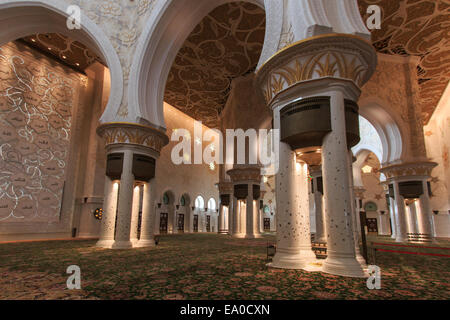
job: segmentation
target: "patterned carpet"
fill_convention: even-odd
[[[415,299],[450,299],[450,290],[448,280],[450,276],[450,259],[446,257],[420,256],[381,252],[376,254],[376,262],[382,271],[381,290],[367,290],[366,279],[347,278],[315,272],[270,269],[266,268],[266,244],[275,240],[274,236],[266,236],[262,239],[251,240],[233,239],[224,235],[206,234],[164,235],[155,249],[142,249],[113,251],[94,247],[95,241],[56,241],[0,244],[0,299],[207,299]],[[66,268],[70,265],[77,265],[81,267],[82,290],[66,290]]]

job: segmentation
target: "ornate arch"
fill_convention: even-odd
[[[105,122],[112,121],[119,108],[123,93],[123,77],[122,70],[119,58],[115,50],[107,37],[101,29],[85,15],[81,11],[81,29],[77,30],[69,30],[66,26],[66,20],[68,16],[66,10],[69,5],[66,1],[60,0],[30,0],[26,1],[18,0],[9,0],[0,3],[0,28],[2,31],[0,35],[0,45],[4,44],[31,34],[54,32],[63,34],[86,45],[105,61],[110,71],[111,81],[111,87],[109,99],[104,113],[101,118],[101,122]]]
[[[163,109],[163,103],[166,80],[175,57],[186,39],[197,24],[216,7],[231,2],[239,2],[243,0],[198,0],[194,7],[188,1],[171,0],[164,2],[159,2],[149,19],[152,23],[146,25],[138,41],[136,52],[131,68],[128,90],[128,105],[133,109],[140,111],[136,121],[162,129],[165,129]],[[244,0],[265,8],[264,0]],[[275,25],[282,23],[282,17],[278,19],[271,19]],[[266,38],[270,32],[266,28]]]
[[[383,149],[382,156],[379,160],[383,166],[400,162],[404,159],[408,151],[404,147],[407,143],[406,139],[407,135],[404,128],[398,125],[400,122],[397,115],[394,113],[389,111],[389,104],[376,97],[370,97],[372,98],[361,99],[359,103],[360,107],[359,111],[361,116],[370,122],[377,132],[381,140]]]

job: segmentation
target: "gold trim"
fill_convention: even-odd
[[[101,124],[97,127],[97,131],[98,131],[104,128],[102,127],[114,126],[118,125],[133,126],[151,130],[151,131],[155,131],[164,135],[165,136],[167,136],[165,132],[159,129],[149,126],[141,124],[128,122],[108,122],[106,123]]]
[[[293,47],[303,43],[315,40],[324,38],[339,37],[344,37],[359,40],[364,42],[372,47],[372,43],[369,41],[359,36],[354,35],[350,34],[340,33],[328,33],[330,34],[326,34],[314,36],[297,41],[279,50],[266,60],[255,73],[257,77],[259,73],[262,69],[263,69],[265,65],[271,61],[274,58],[283,52]]]

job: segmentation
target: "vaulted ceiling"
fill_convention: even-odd
[[[92,64],[97,61],[103,63],[91,50],[81,43],[61,34],[55,33],[47,33],[43,34],[36,34],[25,37],[20,40],[29,46],[40,51],[53,58],[81,72],[82,72]]]
[[[201,120],[207,126],[214,127],[218,126],[218,116],[224,107],[228,96],[232,79],[253,71],[257,65],[264,41],[265,27],[265,15],[264,10],[252,4],[244,2],[237,2],[219,6],[199,23],[185,42],[177,56],[168,77],[165,94],[165,101],[197,120]],[[450,71],[450,4],[448,0],[358,0],[361,13],[365,21],[367,7],[373,3],[382,7],[382,22],[380,30],[373,30],[372,35],[373,44],[378,52],[395,55],[421,57],[418,69],[421,103],[425,124],[429,120],[449,81]],[[20,40],[81,72],[91,64],[101,60],[82,44],[59,34],[51,33],[32,35]]]
[[[231,80],[246,73],[253,72],[257,65],[264,41],[265,29],[265,11],[253,4],[240,2],[222,5],[213,11],[200,22],[187,39],[178,54],[172,67],[166,84],[165,101],[174,106],[195,119],[200,120],[208,127],[218,127],[218,116],[224,107],[230,90]]]
[[[418,72],[421,104],[424,123],[428,122],[442,95],[450,79],[450,1],[444,0],[359,0],[360,11],[366,22],[367,15],[367,6],[374,4],[379,5],[382,10],[382,18],[381,29],[372,31],[372,42],[378,52],[395,55],[420,57]]]

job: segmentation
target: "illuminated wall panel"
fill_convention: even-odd
[[[80,75],[41,55],[33,53],[20,44],[11,43],[0,48],[0,222],[51,222],[59,220],[69,152],[72,122],[72,111],[77,102],[80,85]]]

